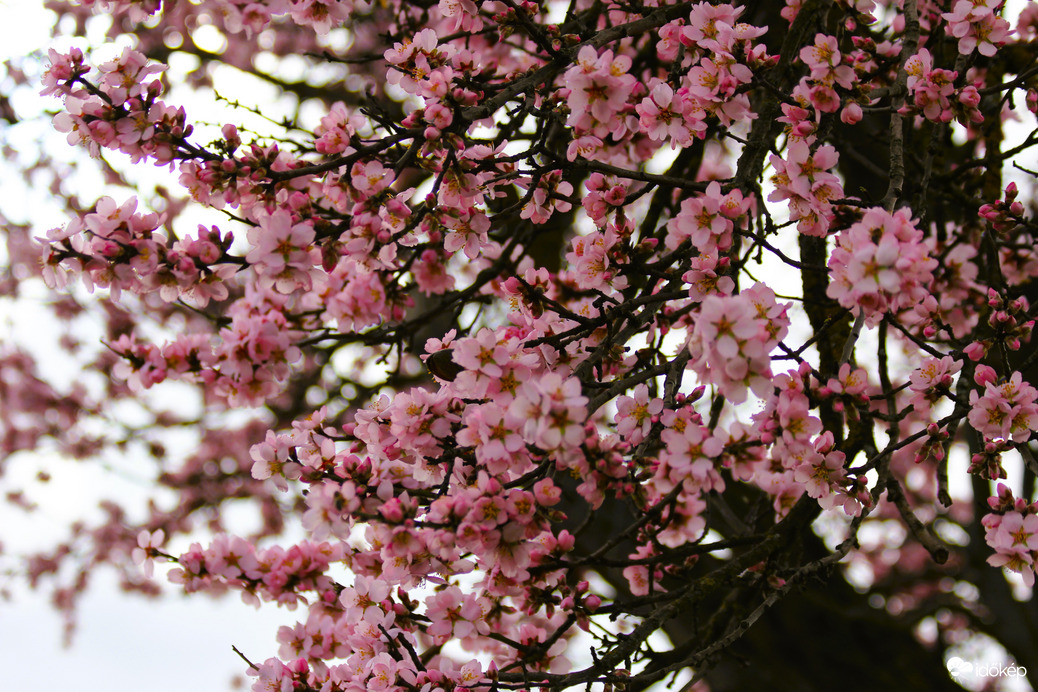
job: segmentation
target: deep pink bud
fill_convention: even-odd
[[[988,348],[981,342],[974,342],[965,348],[963,352],[971,361],[976,362],[980,361],[986,354]]]
[[[846,105],[841,112],[840,118],[843,123],[850,125],[857,124],[863,117],[863,112],[861,107],[858,103],[851,102]]]
[[[996,372],[992,367],[985,365],[978,365],[974,375],[974,382],[979,386],[983,386],[988,383],[996,382],[998,378]]]

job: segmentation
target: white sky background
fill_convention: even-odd
[[[278,625],[294,623],[294,614],[267,604],[258,611],[239,602],[234,595],[218,601],[199,596],[158,601],[123,594],[108,570],[98,574],[81,603],[78,632],[71,649],[61,648],[62,622],[42,594],[17,591],[13,600],[0,603],[0,690],[74,690],[78,692],[185,692],[217,692],[231,689],[231,678],[244,672],[244,665],[231,650],[232,643],[257,663],[277,652],[275,637]],[[47,547],[63,533],[68,520],[88,510],[104,490],[112,492],[114,483],[126,483],[115,492],[139,495],[139,489],[102,471],[43,457],[38,465],[48,467],[56,477],[50,498],[63,498],[31,516],[0,506],[0,537],[11,552],[32,548],[34,541]],[[0,60],[21,55],[55,44],[50,35],[50,14],[42,9],[42,0],[0,0]],[[0,207],[16,221],[31,208],[37,233],[66,222],[63,213],[40,204],[46,197],[21,203],[24,209],[18,210],[21,185],[3,179],[12,173],[0,167]],[[12,314],[0,304],[0,342],[33,324],[36,316],[31,313]],[[23,458],[10,466],[8,479],[0,480],[0,491],[8,490],[9,480],[24,488],[37,469],[36,463]],[[44,337],[39,346],[53,349],[54,368],[60,368],[60,351]],[[965,460],[956,459],[951,472],[952,478],[965,476]],[[67,501],[83,488],[86,499],[80,507]],[[1012,485],[1019,489],[1019,468],[1010,469]],[[199,222],[220,223],[220,218],[199,218]],[[164,568],[159,565],[156,573],[162,583]],[[198,112],[188,104],[189,119]],[[242,100],[258,100],[255,94]]]
[[[71,648],[62,648],[62,620],[48,602],[45,594],[15,588],[12,599],[0,603],[0,690],[73,690],[77,692],[220,692],[233,689],[232,680],[244,673],[245,665],[231,649],[232,644],[257,663],[277,653],[276,633],[279,625],[295,623],[294,613],[268,604],[257,610],[240,602],[235,595],[217,601],[206,597],[147,599],[122,593],[111,569],[98,572],[81,602],[78,629]],[[55,477],[45,496],[32,496],[43,501],[42,509],[30,515],[0,505],[0,535],[7,553],[19,553],[37,546],[49,547],[67,531],[68,520],[88,514],[101,495],[140,496],[140,488],[107,472],[45,456],[10,460],[0,491],[16,487],[40,489],[40,485],[28,482],[41,466]],[[0,61],[54,45],[50,34],[51,14],[43,10],[42,0],[0,0]],[[34,201],[8,168],[0,168],[0,194],[3,210],[14,221],[31,220],[39,233],[66,222],[62,210],[39,205],[46,197]],[[0,305],[0,342],[38,331],[39,326],[32,308],[15,314]],[[57,335],[43,336],[36,343],[52,358],[49,375],[61,370],[61,354],[53,343]],[[155,574],[163,583],[165,568],[158,565]],[[0,585],[9,582],[0,575]]]

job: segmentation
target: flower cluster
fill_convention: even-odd
[[[954,84],[958,75],[956,71],[937,68],[933,68],[933,57],[926,48],[922,48],[906,62],[905,68],[908,75],[907,85],[912,101],[901,109],[903,113],[920,113],[930,121],[945,123],[955,118],[964,125],[969,126],[983,121],[983,116],[978,109],[980,94],[976,85],[972,84],[956,89]]]
[[[116,367],[116,374],[128,380],[135,389],[146,389],[171,378],[197,382],[208,386],[212,395],[233,404],[264,401],[278,391],[278,384],[288,376],[290,365],[301,359],[301,353],[294,343],[300,332],[291,328],[284,313],[285,303],[275,295],[259,293],[248,290],[244,299],[236,302],[229,310],[230,324],[219,332],[216,338],[194,333],[180,335],[160,348],[131,334],[124,334],[110,344],[110,349],[124,359]]]
[[[123,291],[144,295],[155,294],[167,303],[181,299],[203,309],[211,300],[224,301],[229,295],[229,283],[237,268],[227,252],[233,240],[233,234],[222,234],[218,228],[199,226],[197,236],[187,236],[171,243],[159,229],[159,214],[137,212],[137,199],[131,198],[119,206],[112,198],[103,197],[97,203],[94,211],[72,221],[63,229],[54,229],[39,241],[47,243],[43,259],[45,280],[51,287],[65,287],[73,274],[79,274],[87,288],[104,287],[117,299]]]
[[[817,500],[823,509],[830,509],[840,505],[849,516],[858,516],[861,512],[861,505],[858,499],[847,492],[847,488],[853,488],[855,484],[849,479],[844,468],[845,455],[836,449],[832,431],[825,431],[814,443],[794,470],[794,480],[803,484],[808,495]]]
[[[1010,300],[1001,292],[990,287],[987,292],[987,304],[990,309],[986,322],[991,331],[984,338],[973,341],[964,350],[964,354],[975,362],[982,360],[995,347],[1003,349],[1007,352],[1020,350],[1023,344],[1029,341],[1036,321],[1028,318],[1030,314],[1028,300],[1023,296]],[[987,379],[993,380],[997,378],[993,375]],[[1014,273],[1020,269],[1016,268]]]
[[[651,88],[649,94],[636,107],[641,130],[652,140],[670,142],[672,148],[689,146],[697,135],[701,138],[706,129],[705,113],[696,102],[675,94],[674,89],[665,82],[659,82]]]
[[[818,119],[825,113],[834,113],[841,108],[842,100],[835,88],[850,91],[858,82],[858,76],[852,66],[846,63],[846,56],[842,55],[836,38],[825,34],[817,34],[813,45],[802,48],[798,57],[810,69],[810,74],[802,79],[793,93],[794,98],[806,108],[808,104],[815,112]],[[852,124],[860,119],[860,106],[853,104],[854,110],[846,110],[841,116],[843,120]],[[813,132],[813,127],[801,127],[796,130],[800,136]]]
[[[920,413],[931,410],[941,398],[952,395],[953,375],[962,369],[963,361],[954,359],[950,356],[944,356],[939,359],[935,357],[926,358],[922,365],[911,373],[909,389],[912,393],[910,403]]]
[[[585,182],[588,192],[582,199],[582,205],[589,218],[600,228],[605,227],[608,221],[615,218],[614,226],[618,227],[624,224],[622,214],[628,191],[628,187],[612,178],[596,172],[591,174]]]
[[[999,483],[997,496],[988,498],[988,504],[992,511],[983,518],[982,522],[985,529],[985,541],[996,553],[988,558],[988,563],[996,567],[1004,567],[1020,574],[1027,586],[1032,587],[1035,581],[1035,561],[1038,557],[1038,503],[1029,504],[1021,498],[1014,498],[1012,492],[1004,485]]]
[[[577,55],[576,64],[564,74],[564,83],[567,89],[566,100],[570,113],[566,122],[580,134],[590,134],[603,141],[611,134],[622,136],[626,130],[625,119],[618,117],[638,83],[634,75],[628,74],[632,63],[628,55],[617,55],[608,49],[600,53],[591,46],[584,46]]]
[[[773,64],[778,59],[768,55],[763,45],[753,43],[768,29],[737,21],[747,8],[724,3],[716,5],[701,1],[692,7],[687,24],[680,28],[679,43],[699,58],[688,71],[683,83],[689,98],[705,113],[712,116],[725,126],[756,117],[742,88],[752,80],[754,67]]]
[[[831,431],[823,431],[822,421],[811,412],[812,405],[808,390],[811,374],[811,367],[805,366],[774,377],[776,390],[766,398],[764,409],[754,416],[755,430],[762,444],[769,445],[770,464],[757,463],[746,469],[759,485],[772,488],[777,506],[792,500],[805,492],[824,509],[842,508],[847,515],[856,516],[871,502],[861,479],[850,476],[845,469],[846,456],[838,449]],[[840,370],[839,378],[833,378],[815,393],[824,396],[839,396],[859,404],[868,380],[863,370],[852,370],[846,363]]]
[[[734,189],[722,195],[720,183],[713,181],[708,185],[704,194],[682,200],[680,212],[667,224],[666,248],[675,249],[687,240],[703,255],[723,253],[732,248],[733,234],[737,226],[740,230],[745,227],[747,213],[752,209],[753,197],[745,198],[740,190]]]
[[[186,592],[207,591],[218,593],[230,587],[240,589],[244,601],[259,605],[260,599],[294,606],[303,601],[299,592],[312,591],[322,598],[334,595],[334,583],[326,574],[329,564],[343,560],[344,553],[342,544],[304,542],[287,549],[276,546],[262,551],[243,538],[220,535],[206,549],[196,543],[176,559],[177,567],[169,572],[170,581],[181,585]]]
[[[183,109],[170,107],[157,99],[163,92],[161,81],[150,77],[164,69],[138,52],[126,47],[119,58],[99,65],[96,86],[85,80],[89,72],[82,64],[83,54],[75,49],[66,55],[51,50],[51,66],[44,78],[44,95],[57,94],[64,99],[64,109],[55,116],[54,125],[59,131],[68,133],[68,144],[85,146],[92,156],[99,156],[103,147],[127,153],[135,161],[153,157],[160,164],[173,162],[184,138],[192,133]]]
[[[690,338],[688,347],[692,358],[689,365],[697,374],[702,382],[715,385],[724,396],[735,403],[745,402],[748,388],[759,397],[765,397],[772,389],[770,361],[770,352],[786,334],[789,322],[786,313],[789,304],[776,303],[774,291],[759,283],[734,296],[708,296],[703,301]]]
[[[788,200],[791,221],[797,220],[800,233],[811,236],[824,237],[830,228],[831,200],[842,198],[844,193],[838,177],[829,171],[838,163],[839,156],[835,148],[830,145],[822,145],[812,148],[814,137],[799,139],[790,142],[784,159],[777,155],[770,155],[770,161],[776,172],[771,179],[776,189],[768,196],[768,201]]]
[[[1020,372],[1015,372],[1005,381],[998,385],[995,371],[988,366],[980,365],[976,370],[974,379],[977,385],[983,387],[983,395],[977,390],[970,391],[968,420],[973,428],[989,439],[1001,439],[1025,442],[1038,427],[1038,390],[1023,380]]]
[[[1018,187],[1014,181],[1006,187],[1004,199],[991,204],[983,204],[977,213],[988,222],[993,230],[1000,233],[1008,233],[1014,230],[1022,220],[1025,209],[1023,204],[1017,200],[1019,192]]]
[[[845,307],[865,316],[866,324],[875,326],[886,312],[896,312],[923,302],[938,262],[931,257],[923,240],[923,233],[915,227],[910,210],[904,209],[891,213],[879,208],[870,208],[865,211],[862,219],[840,233],[829,261],[832,278],[826,293]]]
[[[562,171],[554,170],[546,173],[538,178],[530,196],[530,201],[525,204],[521,213],[521,218],[529,218],[533,223],[540,224],[546,223],[555,211],[566,212],[570,210],[572,205],[568,200],[573,191],[572,183],[562,180]]]
[[[997,50],[1006,40],[1012,32],[1009,23],[997,14],[1003,4],[1003,0],[956,0],[950,13],[945,13],[941,16],[948,24],[948,34],[958,39],[957,47],[960,54],[969,55],[975,50],[986,57],[994,56]]]
[[[276,18],[287,16],[298,25],[312,28],[316,32],[324,34],[349,19],[356,6],[355,0],[267,0],[261,3],[250,0],[201,0],[197,4],[209,13],[209,17],[218,18],[229,33],[236,34],[243,31],[250,37],[262,31]],[[162,6],[161,0],[79,0],[79,4],[89,7],[96,5],[106,11],[113,13],[126,12],[131,22],[143,22],[159,11]]]

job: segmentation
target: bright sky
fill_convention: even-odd
[[[43,595],[16,589],[10,602],[0,601],[0,665],[3,690],[74,690],[78,692],[184,692],[214,692],[232,689],[232,678],[243,673],[245,666],[230,648],[233,644],[255,661],[277,654],[277,626],[294,622],[291,612],[267,606],[258,611],[233,598],[216,601],[201,596],[188,599],[170,598],[157,602],[122,594],[112,574],[105,572],[92,583],[80,610],[80,627],[70,649],[62,648],[62,623]],[[49,495],[52,500],[60,496],[61,502],[44,503],[45,509],[29,517],[0,505],[0,536],[7,551],[50,545],[63,531],[64,520],[91,508],[97,497],[108,492],[133,493],[132,485],[113,489],[111,475],[55,458],[9,460],[0,491],[29,485],[21,482],[35,475],[38,463],[62,479]],[[0,0],[0,61],[53,45],[49,30],[52,14],[43,9],[42,0]],[[0,168],[0,191],[4,211],[16,220],[31,219],[44,229],[64,222],[62,213],[38,204],[9,170]],[[0,341],[38,331],[29,314],[6,312],[0,304]],[[76,506],[77,493],[82,493],[77,510],[63,511]],[[0,585],[7,585],[6,578],[0,576]]]
[[[0,57],[5,58],[26,54],[47,44],[49,34],[47,17],[53,15],[43,9],[43,3],[38,0],[0,0],[0,35],[3,39],[0,43]]]

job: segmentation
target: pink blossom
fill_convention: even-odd
[[[953,375],[961,369],[962,361],[953,359],[949,356],[945,356],[939,359],[935,358],[927,358],[923,365],[911,373],[909,389],[914,393],[911,399],[912,405],[920,412],[931,409],[934,403],[944,396],[950,396],[952,391]]]
[[[885,312],[904,309],[923,300],[937,262],[929,256],[926,246],[922,243],[923,235],[915,226],[908,210],[902,209],[892,214],[877,208],[867,210],[862,220],[841,232],[829,262],[833,278],[826,293],[849,309],[863,312],[868,325],[875,325]]]
[[[789,144],[786,161],[774,154],[769,158],[776,172],[772,179],[776,189],[768,197],[769,201],[789,200],[790,217],[798,221],[798,230],[806,235],[824,236],[829,228],[828,214],[830,207],[829,200],[844,196],[838,178],[827,171],[835,166],[839,158],[835,148],[829,145],[822,145],[812,151],[808,142],[803,140],[796,140]]]
[[[137,548],[133,549],[131,556],[134,562],[141,566],[146,577],[152,578],[154,570],[154,564],[153,560],[158,554],[158,550],[162,547],[165,542],[165,532],[161,529],[151,532],[143,530],[137,535]]]
[[[1038,406],[1035,402],[1038,397],[1038,391],[1028,383],[1023,381],[1020,372],[1014,372],[1008,380],[999,385],[989,382],[984,383],[984,392],[982,396],[976,390],[972,391],[969,398],[970,408],[968,419],[971,425],[988,439],[1011,439],[1018,442],[1025,442],[1038,426]]]
[[[753,290],[729,297],[709,296],[704,299],[689,344],[692,360],[690,364],[704,382],[716,385],[725,396],[737,404],[745,400],[747,387],[759,396],[764,396],[770,387],[771,372],[769,354],[784,334],[788,320],[785,313],[787,306],[776,303],[774,293],[762,284],[756,284]]]
[[[960,54],[968,55],[975,50],[988,57],[994,56],[997,50],[1006,40],[1012,32],[1008,22],[994,13],[1001,4],[1001,0],[988,0],[974,3],[970,0],[957,0],[953,6],[953,11],[942,15],[948,23],[948,31],[951,36],[959,39],[958,50]]]
[[[289,293],[297,289],[308,290],[311,286],[311,272],[314,266],[308,248],[315,238],[313,226],[302,223],[295,223],[288,213],[281,211],[261,217],[257,226],[250,229],[248,235],[252,247],[245,259],[255,266],[265,286],[274,286],[279,293]]]
[[[663,406],[663,399],[655,398],[650,401],[648,395],[648,388],[644,383],[635,387],[632,397],[624,396],[618,397],[616,418],[617,422],[617,431],[620,435],[630,438],[635,445],[642,440],[650,431],[654,417],[661,413]]]

